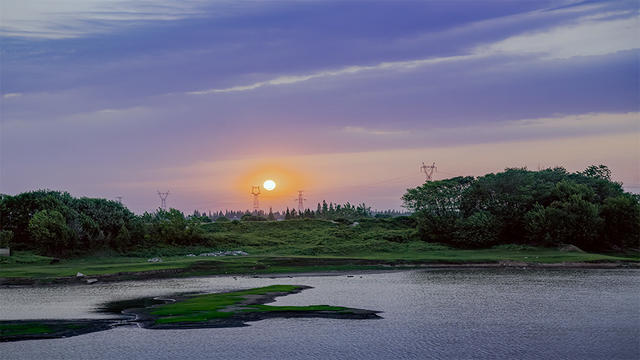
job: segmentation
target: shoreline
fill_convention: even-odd
[[[300,265],[300,271],[284,272],[273,271],[224,273],[214,272],[209,273],[195,272],[191,268],[154,270],[134,272],[126,272],[78,277],[74,276],[42,278],[8,277],[0,278],[0,288],[19,286],[47,286],[90,285],[94,283],[117,282],[124,281],[162,279],[189,277],[229,276],[249,276],[257,278],[277,278],[311,276],[335,276],[396,271],[427,269],[437,270],[442,269],[512,269],[533,270],[546,269],[550,270],[577,269],[640,269],[640,262],[572,262],[550,263],[533,263],[513,261],[501,261],[497,262],[473,263],[435,263],[431,262],[421,263],[390,264],[386,261],[378,264],[362,265],[353,264],[354,268],[349,270],[339,269],[333,269],[312,270]]]

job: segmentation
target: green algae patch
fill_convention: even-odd
[[[133,309],[128,312],[137,315],[137,320],[143,327],[152,329],[175,328],[221,327],[246,326],[246,322],[276,317],[315,317],[336,318],[369,319],[379,318],[376,311],[326,305],[292,306],[273,306],[264,304],[274,301],[275,297],[297,293],[311,287],[300,285],[273,285],[265,287],[222,293],[213,294],[177,296],[172,302],[141,309]]]
[[[277,293],[290,294],[298,291],[303,287],[291,285],[274,285],[265,287],[226,293],[211,294],[188,297],[183,300],[158,306],[150,314],[158,318],[154,321],[158,324],[166,323],[189,322],[195,322],[207,321],[211,319],[229,318],[233,315],[233,311],[228,311],[228,307],[241,304],[246,301],[248,295],[264,295],[272,293]],[[251,309],[251,311],[261,311],[257,309]]]
[[[278,297],[300,292],[311,287],[302,285],[274,285],[263,287],[230,292],[209,294],[186,294],[164,297],[130,299],[111,302],[98,307],[98,311],[119,315],[120,319],[36,320],[0,321],[0,342],[42,339],[62,338],[111,329],[116,326],[127,326],[134,325],[149,329],[191,329],[247,326],[247,322],[263,320],[269,318],[296,318],[373,319],[380,318],[377,311],[326,305],[292,306],[276,306],[266,305]],[[123,314],[128,319],[122,319]]]
[[[32,320],[0,321],[0,342],[43,339],[49,339],[69,337],[93,332],[106,330],[115,325],[118,321],[110,320],[90,320],[81,319],[79,320]]]
[[[32,323],[4,324],[0,324],[0,337],[19,336],[24,335],[43,334],[47,334],[52,332],[52,328],[49,326],[34,322]]]

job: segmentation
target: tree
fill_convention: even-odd
[[[131,238],[128,230],[126,226],[123,224],[120,229],[120,230],[117,235],[114,239],[114,243],[112,247],[118,251],[122,252],[128,248],[129,247]]]
[[[472,177],[456,177],[451,179],[427,182],[419,187],[407,190],[406,194],[402,198],[405,207],[415,212],[419,212],[426,213],[437,216],[458,216],[460,213],[460,206],[465,192],[470,186],[475,179]]]
[[[497,244],[500,227],[499,221],[490,213],[486,211],[479,211],[466,218],[461,218],[457,220],[454,241],[458,245],[464,247],[473,247],[477,248],[484,247],[488,247]]]
[[[604,221],[604,229],[603,233],[606,242],[611,246],[619,248],[640,248],[640,204],[636,198],[630,195],[626,194],[606,199],[600,210],[600,215]]]
[[[271,208],[270,206],[269,211],[267,218],[270,221],[275,221],[275,217],[272,210],[272,206]]]
[[[427,182],[419,187],[407,190],[407,192],[402,198],[405,207],[413,211],[417,219],[417,228],[423,240],[434,242],[442,242],[449,243],[453,241],[457,221],[462,215],[460,207],[464,194],[473,182],[473,177],[457,177],[452,179]]]
[[[38,251],[42,254],[50,256],[61,256],[70,253],[73,243],[73,236],[71,231],[66,224],[64,218],[60,212],[53,210],[41,210],[34,214],[28,225],[29,233]]]
[[[603,223],[602,219],[598,215],[598,206],[583,199],[579,195],[574,194],[564,201],[556,201],[548,207],[537,206],[526,215],[528,238],[534,243],[541,245],[556,245],[566,243],[575,245],[586,250],[601,250],[605,248],[604,242],[598,242]]]
[[[587,177],[604,180],[611,181],[611,171],[607,166],[603,165],[592,165],[588,167],[583,171],[577,174],[583,175]]]

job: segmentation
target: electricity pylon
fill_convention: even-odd
[[[431,181],[434,173],[437,169],[434,161],[432,165],[428,166],[423,162],[422,161],[422,165],[420,168],[421,172],[423,172],[424,173],[426,177],[426,181]]]
[[[166,192],[162,192],[158,191],[157,192],[161,200],[161,205],[160,207],[164,210],[166,210],[166,200],[169,194],[169,193],[168,189]]]
[[[253,209],[255,213],[258,213],[259,211],[259,196],[261,192],[260,191],[260,186],[252,186],[251,193],[253,196]]]
[[[298,203],[298,213],[300,213],[304,212],[304,201],[306,200],[308,200],[303,197],[303,190],[299,190],[297,199],[296,199]]]

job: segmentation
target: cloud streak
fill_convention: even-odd
[[[270,86],[290,85],[322,78],[334,78],[367,72],[384,71],[404,71],[417,69],[426,66],[457,62],[470,61],[495,56],[522,56],[538,58],[542,60],[566,59],[577,56],[594,56],[611,54],[616,52],[640,48],[640,40],[637,36],[639,17],[635,11],[603,13],[599,16],[591,15],[582,17],[574,24],[555,27],[539,32],[520,34],[486,45],[477,46],[464,55],[436,57],[399,61],[383,62],[373,65],[353,65],[333,70],[323,70],[300,75],[285,75],[250,84],[185,92],[189,95],[203,95],[244,92]],[[621,15],[628,15],[622,18],[615,18]]]
[[[116,30],[124,25],[135,23],[154,21],[174,21],[201,16],[200,10],[206,3],[200,0],[187,0],[178,2],[166,0],[145,0],[133,2],[121,0],[76,0],[58,1],[36,0],[4,0],[0,6],[3,15],[0,24],[0,36],[8,37],[44,39],[58,39],[75,38],[92,34],[104,33]]]
[[[337,77],[345,75],[351,75],[363,72],[378,71],[388,71],[409,70],[428,65],[468,60],[481,57],[481,54],[466,55],[410,60],[405,61],[383,62],[373,65],[358,65],[350,66],[335,70],[330,70],[315,72],[303,75],[290,75],[280,76],[269,80],[257,82],[252,84],[225,88],[217,88],[199,91],[186,92],[190,95],[205,95],[210,94],[239,92],[252,90],[267,86],[288,85],[303,82],[314,79],[332,77]]]

